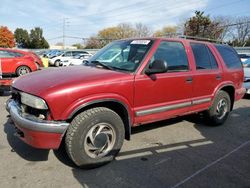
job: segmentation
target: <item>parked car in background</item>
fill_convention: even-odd
[[[244,54],[238,54],[240,59],[241,59],[242,64],[243,63],[247,60],[250,59],[250,55]]]
[[[84,55],[91,54],[86,51],[77,50],[77,51],[75,50],[73,51],[67,51],[58,56],[51,58],[49,58],[49,64],[52,65],[56,66],[60,66],[60,62],[71,59],[72,57],[82,55]]]
[[[250,67],[250,58],[245,61],[243,63],[242,61],[243,67]]]
[[[43,56],[51,59],[52,58],[59,56],[65,52],[62,50],[50,50],[46,52],[46,54],[45,52]]]
[[[88,58],[92,57],[92,54],[84,54],[82,55],[76,56],[71,58],[67,60],[62,61],[60,62],[60,66],[71,66],[78,65],[82,65],[84,61],[90,59]]]
[[[10,76],[19,76],[41,69],[42,66],[43,68],[43,64],[41,60],[37,55],[32,52],[22,51],[23,50],[12,49],[0,48],[0,56],[1,66],[3,77]]]
[[[246,66],[245,68],[244,66],[244,86],[246,89],[246,94],[248,94],[249,96],[250,92],[250,66]]]
[[[72,160],[77,166],[87,168],[100,166],[114,159],[122,146],[125,137],[129,141],[132,127],[173,117],[202,112],[207,118],[207,124],[214,126],[223,124],[226,120],[236,101],[242,98],[246,92],[243,86],[243,68],[237,53],[230,46],[190,40],[180,39],[153,38],[129,39],[114,41],[91,57],[83,66],[64,67],[42,71],[16,79],[12,86],[13,90],[11,99],[5,104],[15,125],[17,134],[21,140],[34,147],[48,149],[58,149],[60,145],[65,144],[67,153]],[[118,49],[120,57],[108,62],[111,58],[105,52]]]

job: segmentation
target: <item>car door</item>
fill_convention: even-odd
[[[68,60],[72,58],[72,52],[70,51],[68,51],[64,53],[60,59],[62,61]]]
[[[13,70],[14,65],[15,61],[15,57],[12,53],[7,51],[8,50],[0,50],[0,57],[1,65],[2,73],[3,75],[7,75],[15,72],[15,70]]]
[[[193,105],[192,110],[201,109],[202,107],[205,108],[209,107],[212,101],[212,97],[213,93],[218,85],[222,82],[222,73],[221,68],[211,50],[206,44],[193,42],[191,43],[190,43],[194,58],[195,66],[195,70],[193,76],[193,97],[192,101]]]
[[[191,70],[189,65],[187,56],[185,48],[182,42],[174,41],[161,41],[161,42],[155,52],[152,56],[149,62],[148,67],[155,60],[159,60],[166,61],[168,65],[168,71],[164,73],[160,73],[156,74],[148,75],[144,73],[135,76],[135,90],[134,99],[135,123],[145,123],[159,120],[164,119],[188,112],[191,105],[192,89],[192,81]]]

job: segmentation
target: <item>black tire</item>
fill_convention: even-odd
[[[16,70],[16,74],[17,76],[21,76],[27,74],[31,72],[31,69],[27,66],[19,66]]]
[[[60,66],[60,60],[56,60],[54,64],[57,68],[58,67]]]
[[[123,121],[117,113],[107,108],[103,107],[97,107],[85,111],[77,115],[72,121],[70,126],[67,131],[65,139],[66,149],[67,152],[72,161],[78,166],[82,168],[93,168],[101,166],[113,160],[120,150],[122,146],[124,139],[125,133]],[[98,157],[96,156],[98,152],[100,152]],[[101,126],[104,126],[101,131]],[[91,150],[91,147],[96,148]],[[116,136],[112,136],[113,133]],[[103,151],[100,150],[103,149]]]
[[[230,97],[228,93],[224,91],[219,91],[216,96],[214,100],[212,105],[209,110],[207,110],[205,114],[209,122],[209,125],[215,126],[222,125],[226,120],[229,114],[231,106],[231,101]],[[220,106],[222,107],[219,107]]]

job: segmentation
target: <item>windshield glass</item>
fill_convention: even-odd
[[[137,39],[139,40],[127,40],[117,41],[113,42],[102,49],[89,59],[89,62],[95,62],[97,61],[115,70],[115,69],[127,71],[132,72],[134,72],[140,64],[144,57],[147,52],[152,45],[153,41],[151,40]]]

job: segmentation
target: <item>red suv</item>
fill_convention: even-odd
[[[1,66],[3,76],[12,76],[12,75],[16,76],[20,76],[37,70],[44,66],[40,58],[33,53],[20,50],[12,49],[0,48],[0,68]]]
[[[208,118],[211,126],[219,125],[224,123],[233,107],[235,101],[240,99],[246,91],[242,86],[244,76],[241,62],[236,52],[230,47],[226,45],[180,39],[150,38],[143,39],[128,39],[116,41],[103,48],[86,62],[84,66],[67,67],[42,71],[18,78],[13,84],[13,94],[6,107],[17,128],[17,132],[22,140],[33,147],[57,149],[62,144],[66,144],[66,151],[75,164],[81,167],[96,167],[111,161],[119,151],[123,143],[124,138],[130,139],[131,127],[183,115],[200,112],[204,112]]]

